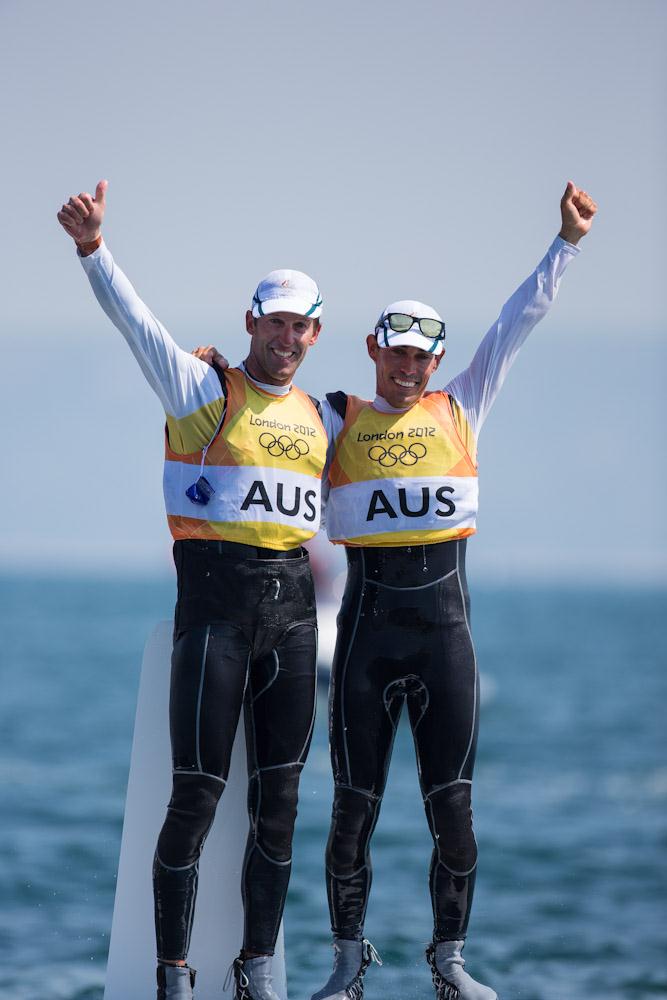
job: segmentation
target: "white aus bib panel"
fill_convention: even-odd
[[[478,500],[478,481],[476,477],[456,477],[385,478],[362,481],[333,488],[330,492],[326,515],[327,530],[331,541],[343,541],[369,535],[403,531],[441,531],[445,529],[475,529]]]
[[[163,487],[167,514],[222,523],[261,522],[283,524],[312,533],[318,531],[320,516],[320,479],[287,470],[262,467],[244,466],[234,467],[204,466],[203,474],[215,492],[206,506],[193,503],[186,495],[186,490],[199,479],[200,466],[166,460],[164,468]]]
[[[141,673],[107,971],[104,1000],[136,1000],[156,996],[156,955],[152,886],[152,864],[156,844],[171,793],[171,757],[168,715],[173,622],[160,622],[146,644]],[[223,982],[230,963],[238,954],[242,945],[243,925],[240,880],[248,828],[247,806],[247,774],[244,731],[242,722],[236,734],[228,781],[217,809],[215,820],[201,856],[198,896],[188,961],[197,971],[195,994],[198,1000],[221,1000]],[[282,1000],[286,998],[283,934],[281,925],[273,965],[275,989]]]

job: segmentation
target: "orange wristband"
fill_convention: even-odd
[[[96,251],[102,245],[102,238],[100,234],[94,241],[77,243],[78,251],[81,257],[85,257]]]

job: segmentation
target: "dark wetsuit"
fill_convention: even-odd
[[[285,553],[225,542],[189,540],[174,543],[178,582],[170,703],[170,723],[173,759],[173,792],[153,863],[158,959],[186,959],[195,903],[199,856],[228,776],[232,747],[240,711],[244,706],[249,782],[248,802],[250,827],[242,876],[245,923],[243,948],[250,953],[273,954],[290,875],[292,834],[296,814],[298,783],[312,737],[316,692],[316,625],[314,593],[307,553],[301,548]]]
[[[434,842],[430,879],[436,940],[464,939],[472,901],[477,856],[470,801],[478,722],[479,684],[469,624],[469,605],[464,563],[466,540],[422,546],[347,548],[348,578],[339,620],[339,631],[332,672],[330,712],[330,737],[335,786],[332,825],[327,850],[327,882],[333,934],[346,939],[361,939],[371,880],[370,841],[380,810],[396,729],[403,704],[407,702],[427,820]]]

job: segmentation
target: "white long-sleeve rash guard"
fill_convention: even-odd
[[[517,289],[502,307],[500,314],[482,340],[469,366],[449,381],[444,389],[460,406],[476,440],[491,407],[522,345],[533,328],[545,316],[555,299],[562,276],[570,260],[580,252],[577,247],[557,237],[534,271]],[[343,427],[343,420],[326,399],[322,401],[322,417],[329,441],[327,469],[333,459],[336,441]],[[377,395],[372,404],[380,413],[404,412],[391,407],[383,397]],[[323,502],[329,490],[326,484],[323,493]]]
[[[128,278],[116,264],[109,249],[103,244],[94,253],[80,259],[95,295],[105,313],[125,338],[149,384],[160,400],[165,411],[172,449],[183,453],[192,452],[207,445],[218,428],[224,409],[225,401],[219,377],[213,368],[177,345],[167,330],[138,295]],[[254,383],[276,396],[289,391],[290,386],[267,386],[247,375]]]
[[[103,244],[94,253],[80,259],[95,295],[103,310],[125,338],[149,384],[158,396],[167,414],[179,418],[190,412],[194,405],[205,405],[220,397],[219,377],[211,367],[178,346],[166,329],[141,299],[124,273],[116,264],[107,246]]]

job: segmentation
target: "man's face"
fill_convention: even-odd
[[[376,391],[392,406],[398,409],[408,408],[418,401],[425,392],[430,377],[437,368],[444,353],[437,356],[413,346],[379,347],[375,335],[368,335],[367,340],[368,354],[376,364]]]
[[[287,312],[277,312],[255,318],[250,310],[246,314],[246,328],[251,338],[250,351],[247,360],[249,373],[259,381],[275,385],[285,385],[291,382],[309,347],[317,341],[320,330],[320,324],[318,320]]]

